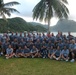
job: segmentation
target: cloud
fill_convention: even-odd
[[[69,13],[70,11],[69,18],[69,19],[74,20],[76,21],[76,9],[75,11],[76,4],[76,0],[68,0],[69,6],[68,4]]]
[[[34,7],[40,0],[4,0],[4,2],[7,2],[16,1],[22,4],[15,6],[13,7],[15,8],[21,13],[19,14],[15,13],[15,16],[20,16],[24,18],[28,18],[27,17],[30,19],[32,18],[32,11]],[[76,0],[68,0],[69,3],[68,8],[70,12],[69,17],[69,19],[74,20],[76,21],[76,9],[75,11],[76,4]],[[24,19],[26,20],[28,19]],[[11,17],[12,17],[12,16],[11,15]],[[31,20],[29,20],[29,21],[30,21]]]
[[[32,17],[32,11],[34,7],[40,0],[15,0],[16,1],[20,3],[20,5],[16,6],[13,7],[15,8],[21,13],[19,14],[15,14],[21,16],[25,17],[23,16],[28,17]],[[4,0],[5,2],[9,2],[14,1],[14,0],[11,0],[7,1],[9,0]]]

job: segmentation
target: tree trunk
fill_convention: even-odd
[[[47,31],[49,34],[50,30],[50,19],[48,19],[48,31]]]
[[[51,13],[50,9],[50,5],[49,3],[49,7],[48,16],[48,33],[50,33],[50,20],[51,16],[50,13]]]

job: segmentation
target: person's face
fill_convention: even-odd
[[[15,34],[18,35],[18,33]]]
[[[9,48],[11,48],[11,45],[9,45]]]
[[[35,49],[35,46],[32,47]]]
[[[58,46],[57,49],[58,50],[61,48]]]
[[[26,49],[28,47],[25,46],[24,48]]]
[[[18,48],[21,49],[21,47]]]
[[[53,46],[51,46],[51,49],[53,49]]]
[[[64,49],[66,49],[66,46],[64,46]]]

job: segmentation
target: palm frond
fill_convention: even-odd
[[[20,12],[13,8],[6,8],[7,11],[13,13],[15,12],[20,13]]]
[[[68,4],[68,1],[66,0],[62,0],[62,2],[65,2],[63,3]]]
[[[4,6],[8,6],[19,5],[20,3],[15,1],[13,2],[5,3]]]
[[[15,10],[17,9],[7,7],[7,6],[11,6],[21,4],[17,2],[16,1],[7,3],[5,3],[5,5],[3,0],[0,0],[0,16],[2,16],[4,20],[8,21],[7,20],[5,14],[9,16],[11,16],[11,13],[15,12],[19,13],[19,11]]]
[[[33,12],[33,19],[37,19],[36,20],[39,18],[39,14],[41,10],[42,5],[41,7],[42,3],[41,1],[34,7]]]
[[[36,19],[36,20],[39,19],[40,21],[43,21],[44,18],[44,21],[46,22],[47,21],[52,18],[53,16],[56,15],[56,17],[58,17],[58,18],[68,18],[69,11],[68,9],[64,3],[68,3],[67,0],[62,0],[62,1],[61,0],[42,0],[34,7],[34,9],[33,9],[33,19]],[[64,1],[62,2],[62,1]],[[63,3],[63,2],[65,2]]]
[[[5,21],[8,21],[6,17],[2,11],[1,14],[1,15]]]
[[[44,19],[45,23],[47,20],[48,24],[48,33],[50,30],[49,28],[50,24],[50,20],[54,15],[60,19],[63,18],[68,18],[69,11],[67,7],[66,8],[66,4],[68,4],[67,0],[42,0],[34,7],[33,12],[33,19],[37,19],[35,20],[40,19],[38,20],[43,21]]]
[[[59,18],[68,18],[69,11],[65,4],[58,0],[54,0],[53,2],[52,0],[52,5],[55,12],[55,15]],[[65,17],[65,15],[66,15],[66,16]]]
[[[3,13],[9,15],[7,16],[11,16],[10,12],[5,8],[2,8],[2,11]]]

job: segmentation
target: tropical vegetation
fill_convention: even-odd
[[[7,21],[5,21],[2,19],[0,19],[0,31],[1,33],[9,31],[13,32],[11,31],[16,32],[22,32],[26,31],[30,32],[34,31],[41,32],[46,32],[48,30],[42,26],[38,24],[37,25],[33,25],[32,23],[27,22],[23,19],[19,17],[14,17],[16,18],[12,18],[6,19],[8,20],[8,24]]]
[[[0,0],[0,16],[2,16],[4,20],[8,21],[7,20],[5,14],[9,16],[11,16],[11,13],[15,12],[19,13],[20,12],[15,9],[11,7],[8,6],[12,6],[20,4],[21,3],[19,3],[15,1],[6,3],[5,4],[3,0]]]
[[[60,19],[63,18],[68,18],[69,11],[66,5],[68,4],[68,1],[66,0],[40,0],[40,2],[34,7],[33,12],[33,19],[37,19],[35,20],[39,19],[40,21],[44,21],[43,20],[48,23],[48,32],[50,32],[50,22],[51,18],[55,16],[56,17]]]

